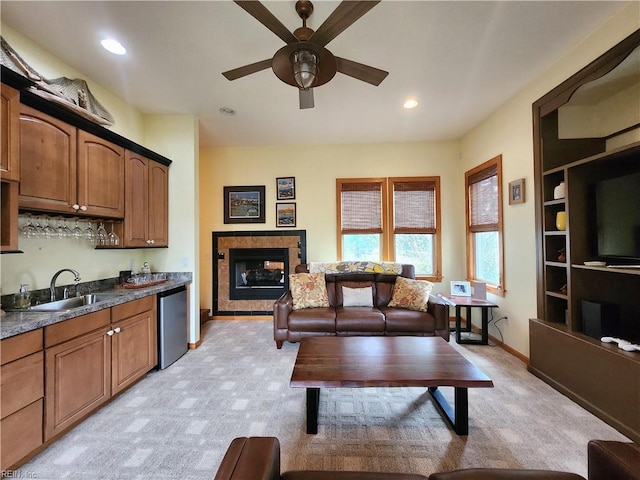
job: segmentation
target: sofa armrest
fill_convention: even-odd
[[[287,291],[280,297],[274,302],[273,309],[274,321],[274,325],[276,329],[288,329],[288,317],[289,313],[293,310],[293,304],[291,292]]]
[[[589,480],[613,480],[617,479],[636,480],[640,479],[640,446],[628,442],[595,440],[591,440],[588,444],[588,476]]]
[[[544,470],[510,469],[477,468],[475,469],[465,469],[448,472],[436,473],[429,476],[429,480],[584,480],[583,477],[573,473]]]
[[[448,304],[443,301],[439,298],[433,295],[430,295],[427,306],[427,311],[434,316],[436,323],[436,330],[445,330],[449,333],[449,308]]]
[[[231,442],[224,456],[221,464],[213,480],[280,480],[280,447],[278,439],[274,437],[238,437]]]

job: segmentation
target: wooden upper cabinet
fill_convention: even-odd
[[[125,186],[124,148],[81,130],[78,130],[77,175],[77,203],[82,213],[93,216],[102,216],[110,218],[124,218]]]
[[[38,210],[71,213],[76,200],[76,128],[64,122],[25,105],[20,106],[20,171],[19,206]]]
[[[19,134],[20,128],[19,118],[20,116],[20,96],[19,91],[2,83],[0,92],[1,106],[0,141],[1,147],[0,170],[0,177],[4,180],[20,180],[19,162],[20,156]]]
[[[168,245],[168,167],[127,150],[126,154],[125,197],[125,217],[123,237],[123,245],[127,247],[164,247]]]
[[[149,238],[152,242],[153,247],[168,246],[168,167],[159,163],[151,161],[149,165]]]
[[[27,209],[95,217],[120,218],[124,217],[124,149],[46,114],[21,104],[20,113],[20,171],[19,206]]]

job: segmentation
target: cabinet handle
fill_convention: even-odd
[[[87,207],[83,205],[83,206],[80,207],[80,210],[85,211],[87,211]]]
[[[74,204],[72,207],[73,209],[77,211],[78,209],[79,211],[80,207],[78,204]]]
[[[152,244],[152,240],[146,240],[146,242],[148,245]]]
[[[153,239],[148,241],[151,243],[149,244],[154,244],[155,242]]]
[[[115,333],[119,333],[121,330],[121,328],[120,327],[116,327],[114,330]]]
[[[112,336],[114,333],[114,331],[113,330],[109,330],[107,333],[108,336]]]

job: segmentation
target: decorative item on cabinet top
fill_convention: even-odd
[[[111,126],[115,123],[113,117],[90,92],[87,82],[81,79],[71,79],[64,77],[53,79],[45,79],[21,58],[19,54],[0,36],[1,52],[1,64],[34,82],[34,86],[28,88],[31,92],[45,99],[71,110],[89,120],[104,126]]]

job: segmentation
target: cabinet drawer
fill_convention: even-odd
[[[24,408],[1,420],[0,427],[1,432],[0,447],[0,457],[1,469],[5,471],[29,454],[43,443],[43,400],[40,399]]]
[[[7,364],[0,367],[0,383],[1,387],[0,408],[2,419],[39,399],[43,397],[44,393],[44,353],[41,351]]]
[[[102,310],[68,320],[49,326],[45,327],[45,345],[47,348],[65,341],[79,336],[105,326],[109,324],[111,320],[110,309],[108,308]]]
[[[38,329],[25,333],[21,334],[2,340],[0,350],[1,364],[3,365],[41,350],[43,349],[43,329]]]
[[[148,311],[153,309],[156,301],[156,295],[151,295],[143,298],[112,307],[113,318],[113,322],[128,318],[143,312]]]

